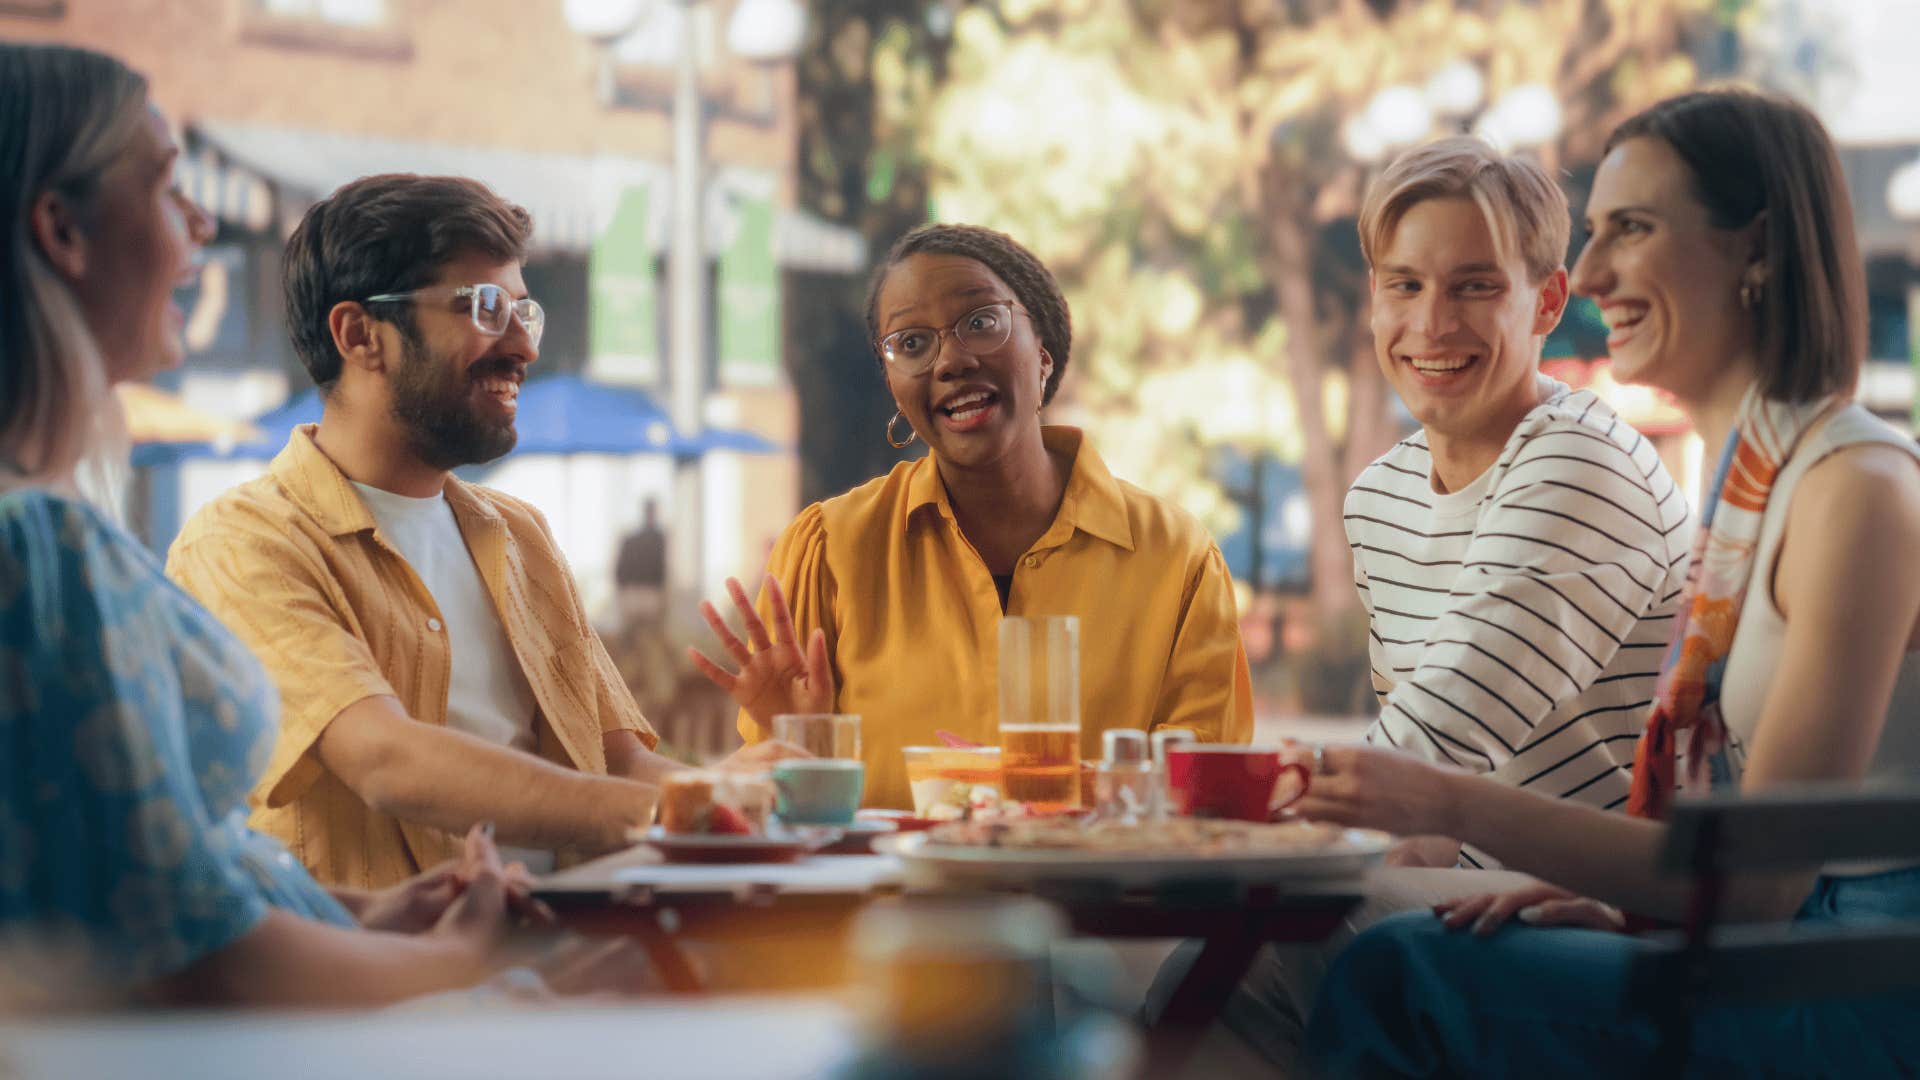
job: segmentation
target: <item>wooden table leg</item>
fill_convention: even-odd
[[[690,959],[672,933],[658,926],[641,925],[632,934],[638,939],[668,990],[673,993],[690,995],[704,993],[706,988]]]
[[[1154,1027],[1148,1032],[1149,1076],[1171,1075],[1189,1060],[1211,1024],[1220,1018],[1230,997],[1250,969],[1255,956],[1264,943],[1263,939],[1237,926],[1203,939],[1202,949],[1191,967],[1176,985]]]

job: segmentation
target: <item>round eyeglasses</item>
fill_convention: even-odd
[[[965,314],[949,329],[910,327],[895,331],[879,341],[878,350],[888,365],[908,374],[917,374],[929,368],[937,357],[942,337],[949,334],[969,353],[976,355],[993,351],[1006,344],[1012,334],[1013,313],[1029,314],[1013,300],[1003,300],[984,305]]]
[[[531,298],[514,299],[499,284],[483,283],[447,289],[443,286],[433,286],[401,293],[389,293],[368,297],[363,303],[403,302],[444,291],[456,301],[465,300],[471,320],[480,331],[491,336],[501,336],[508,330],[509,319],[516,317],[537,349],[544,330],[544,310],[539,303]]]

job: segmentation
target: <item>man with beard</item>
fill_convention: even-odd
[[[254,826],[281,839],[323,883],[380,888],[453,857],[467,828],[491,821],[504,850],[536,872],[552,869],[557,854],[590,855],[622,846],[628,829],[648,822],[661,775],[680,766],[652,751],[656,738],[587,620],[573,579],[541,514],[529,504],[451,476],[454,467],[493,460],[513,449],[518,391],[536,357],[545,317],[520,272],[532,226],[528,214],[470,179],[385,174],[351,182],[309,210],[287,245],[285,284],[292,344],[325,398],[321,422],[296,429],[265,475],[226,492],[192,517],[169,551],[167,573],[224,621],[267,665],[282,692],[281,732],[252,798]],[[761,765],[789,751],[752,747],[733,764]]]

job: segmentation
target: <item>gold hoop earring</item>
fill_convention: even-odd
[[[894,432],[895,423],[904,418],[902,413],[897,410],[887,423],[885,430],[886,438],[889,445],[896,449],[902,449],[913,443],[917,437],[917,433],[909,425],[909,433],[905,439],[896,439]]]

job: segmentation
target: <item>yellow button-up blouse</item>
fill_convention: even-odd
[[[838,693],[837,711],[861,715],[868,806],[911,808],[902,747],[934,743],[937,728],[986,743],[997,743],[997,669],[999,596],[989,569],[960,530],[933,460],[922,459],[802,511],[776,544],[769,565],[789,598],[799,639],[824,628]],[[1248,741],[1253,726],[1250,683],[1228,572],[1219,549],[1196,520],[1167,502],[1113,477],[1076,428],[1046,427],[1042,434],[1048,449],[1073,453],[1073,468],[1055,521],[1016,563],[1006,615],[1076,615],[1081,625],[1082,756],[1099,757],[1102,731],[1112,728],[1190,727],[1203,741]],[[761,735],[744,711],[737,721],[741,733],[750,743]],[[772,618],[764,589],[758,605],[763,619]]]

